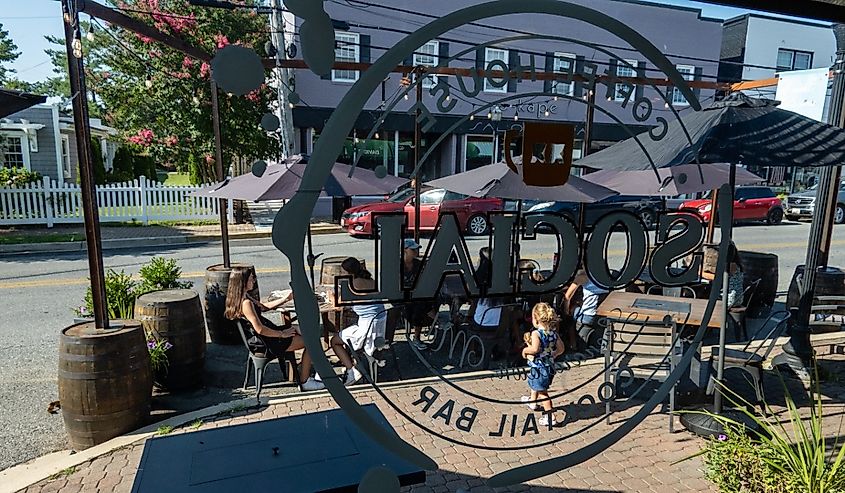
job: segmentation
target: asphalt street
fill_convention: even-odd
[[[61,329],[71,324],[74,316],[73,309],[81,304],[87,284],[88,264],[84,254],[47,254],[34,255],[7,255],[0,260],[0,394],[0,470],[67,446],[61,414],[49,415],[46,411],[48,403],[58,398],[56,379],[58,337]],[[803,262],[810,224],[788,222],[778,226],[750,225],[738,227],[735,231],[736,242],[740,249],[774,253],[780,257],[780,290],[786,290],[794,267]],[[151,257],[158,255],[177,259],[185,276],[201,289],[206,267],[222,262],[219,243],[175,248],[149,248],[136,251],[124,250],[106,253],[105,267],[133,274]],[[287,287],[289,276],[288,262],[271,244],[269,238],[232,243],[232,260],[256,265],[263,293]],[[314,250],[327,256],[352,255],[364,257],[371,265],[374,259],[373,242],[365,240],[357,240],[344,235],[314,236]],[[555,245],[550,236],[540,236],[538,240],[522,243],[523,256],[538,259],[543,266],[550,266]],[[830,265],[845,266],[845,229],[837,228]],[[611,267],[620,266],[624,260],[625,243],[618,234],[608,248]],[[467,242],[473,254],[488,243],[486,239],[472,238]]]

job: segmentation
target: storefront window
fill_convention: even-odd
[[[466,154],[466,170],[469,171],[487,165],[493,164],[495,157],[495,138],[491,135],[467,135]]]
[[[393,174],[393,164],[395,157],[395,145],[392,132],[379,132],[379,139],[368,139],[356,137],[347,137],[341,153],[337,158],[337,162],[350,165],[355,162],[356,157],[360,156],[358,166],[364,169],[374,170],[378,166],[383,165],[388,169],[388,173]],[[319,138],[319,134],[315,132],[313,141],[315,145]],[[365,136],[368,132],[362,131],[356,134]]]

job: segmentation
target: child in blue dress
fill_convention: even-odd
[[[538,421],[541,426],[551,427],[557,425],[553,412],[553,405],[548,392],[555,374],[554,359],[565,352],[564,344],[558,336],[558,327],[559,319],[553,308],[547,303],[539,303],[532,309],[532,322],[534,329],[530,334],[530,342],[523,350],[522,355],[528,362],[529,369],[528,384],[531,391],[530,396],[522,396],[521,400],[533,411],[539,410],[541,406],[544,412],[543,416]]]

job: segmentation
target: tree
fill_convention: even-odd
[[[0,86],[5,86],[7,82],[11,79],[11,75],[14,74],[15,70],[4,66],[5,64],[13,62],[20,56],[18,48],[11,39],[7,30],[4,30],[0,22]]]
[[[205,182],[214,180],[214,142],[211,119],[210,68],[208,64],[191,58],[176,50],[116,26],[97,29],[94,43],[83,40],[87,66],[86,75],[101,107],[103,117],[108,124],[118,129],[127,141],[141,148],[158,162],[174,164],[181,170],[187,170],[191,161],[197,168],[196,179]],[[231,10],[192,6],[183,0],[127,0],[118,5],[125,13],[182,39],[211,53],[233,42],[256,48],[261,56],[268,37],[267,20],[248,8]],[[277,151],[276,141],[259,128],[260,117],[268,111],[276,92],[265,86],[243,97],[219,94],[224,166],[236,155],[253,158],[274,156]]]

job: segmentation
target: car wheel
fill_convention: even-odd
[[[770,211],[767,216],[766,220],[769,225],[776,225],[781,223],[783,219],[784,215],[783,210],[779,208],[775,208]]]
[[[639,212],[639,216],[644,225],[647,231],[653,229],[656,223],[656,216],[654,211],[649,209],[645,209]]]
[[[838,204],[835,211],[834,220],[835,224],[841,224],[845,223],[845,205]]]
[[[489,228],[489,224],[486,217],[483,215],[474,215],[468,220],[467,225],[467,230],[470,234],[478,236],[483,235],[487,233]]]

